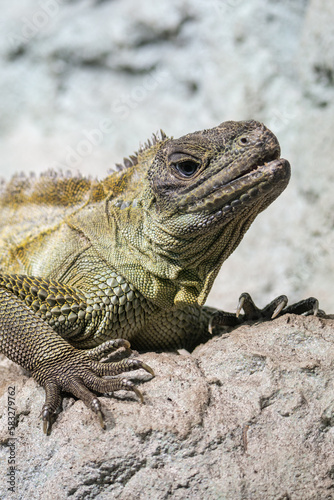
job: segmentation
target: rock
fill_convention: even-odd
[[[239,498],[251,499],[264,498],[307,500],[333,498],[334,484],[334,401],[333,396],[334,320],[286,315],[274,321],[242,326],[227,334],[215,337],[189,355],[172,353],[146,353],[139,356],[156,371],[156,378],[141,384],[146,404],[140,405],[131,394],[116,393],[113,397],[101,397],[106,417],[107,431],[100,430],[96,417],[81,402],[67,396],[64,410],[58,417],[50,436],[44,436],[41,428],[40,411],[44,398],[43,389],[8,361],[8,374],[3,372],[8,384],[16,387],[15,399],[18,422],[15,430],[16,464],[16,494],[21,498],[119,498],[185,498],[198,499]],[[0,498],[10,498],[5,479],[8,470],[9,440],[5,410],[0,423],[0,463],[1,475]],[[7,387],[4,387],[0,407],[5,408],[7,399]]]

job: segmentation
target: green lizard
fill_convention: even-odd
[[[225,324],[236,324],[246,318],[276,315],[288,311],[302,312],[317,308],[317,301],[311,298],[287,309],[285,296],[278,298],[262,311],[257,309],[247,294],[242,295],[238,310],[244,308],[244,317],[217,311],[203,305],[222,264],[237,246],[257,214],[266,208],[287,186],[290,175],[290,164],[280,157],[280,148],[276,137],[263,125],[255,121],[235,122],[229,121],[211,129],[186,135],[178,139],[167,138],[162,132],[123,163],[125,167],[100,181],[48,172],[38,177],[16,176],[2,187],[0,235],[0,351],[27,370],[45,388],[46,398],[42,413],[45,433],[50,432],[54,415],[61,402],[61,390],[71,392],[95,412],[104,426],[100,402],[92,391],[103,393],[124,389],[134,391],[141,399],[141,393],[132,382],[116,375],[126,371],[142,368],[153,375],[153,371],[140,360],[128,357],[119,361],[103,362],[98,360],[119,347],[133,347],[139,350],[192,348],[210,337],[209,329]]]

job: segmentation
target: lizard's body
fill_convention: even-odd
[[[201,325],[202,310],[196,303],[187,307],[189,324],[184,334],[182,326],[183,306],[179,315],[178,308],[173,305],[174,296],[167,297],[170,291],[167,284],[159,289],[159,283],[155,283],[150,293],[154,300],[149,300],[141,291],[114,266],[111,252],[105,260],[102,250],[85,236],[72,227],[78,211],[85,213],[86,204],[92,192],[100,186],[98,182],[84,180],[85,197],[80,192],[79,203],[64,210],[63,205],[48,205],[48,193],[51,187],[58,195],[60,190],[57,186],[66,182],[80,185],[76,178],[66,178],[54,174],[40,179],[38,184],[35,180],[18,177],[11,182],[18,185],[22,182],[26,184],[32,183],[31,204],[24,198],[15,206],[5,206],[0,217],[0,246],[2,250],[0,261],[0,268],[10,274],[40,277],[73,287],[81,292],[84,300],[88,307],[94,309],[75,321],[63,321],[68,315],[45,317],[55,307],[62,305],[59,301],[47,308],[44,313],[39,309],[34,310],[74,346],[82,349],[96,346],[107,340],[121,338],[129,340],[132,346],[138,349],[168,349],[180,347],[193,347],[196,343],[196,337],[201,333],[204,339],[207,332],[207,317]],[[94,203],[94,214],[100,221],[100,231],[109,237],[105,209],[106,200]],[[163,335],[159,335],[162,321],[168,322],[172,307],[174,311],[173,322],[176,328],[164,328]],[[35,201],[42,193],[44,198],[37,205]],[[191,338],[187,332],[190,326],[193,330]],[[154,280],[144,277],[147,284]],[[124,173],[114,175],[120,179]],[[169,284],[169,288],[175,288],[174,284]],[[29,191],[27,187],[19,192]],[[166,315],[163,311],[168,307]],[[93,310],[96,316],[92,317]]]
[[[118,378],[108,381],[100,377],[132,369],[149,368],[138,360],[130,358],[117,363],[98,363],[97,359],[119,345],[129,346],[126,342],[95,347],[110,339],[126,339],[137,349],[170,349],[182,347],[192,348],[209,337],[208,326],[214,310],[203,305],[221,265],[235,248],[257,214],[272,202],[287,185],[290,173],[288,161],[279,158],[279,145],[274,135],[258,122],[226,122],[215,128],[188,135],[176,140],[161,136],[141,149],[138,154],[125,161],[125,168],[101,181],[62,176],[48,173],[38,178],[17,176],[2,189],[0,219],[0,332],[0,351],[31,371],[36,379],[44,385],[47,394],[43,415],[46,431],[50,430],[51,417],[60,402],[60,389],[66,389],[81,398],[101,416],[99,401],[86,388],[104,392],[126,388],[137,391],[133,384]]]

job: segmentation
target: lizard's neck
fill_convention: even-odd
[[[242,215],[219,229],[200,235],[177,235],[164,224],[159,223],[148,216],[149,212],[140,207],[136,210],[126,207],[120,211],[106,210],[106,204],[102,202],[91,207],[87,206],[69,218],[68,223],[87,237],[94,248],[107,263],[116,269],[150,300],[160,307],[170,307],[174,304],[204,303],[222,264],[237,246],[253,219],[244,219]]]

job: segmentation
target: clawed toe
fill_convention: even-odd
[[[325,316],[325,312],[319,309],[319,301],[313,297],[303,300],[289,306],[287,306],[288,300],[287,296],[283,295],[279,296],[262,309],[258,308],[249,294],[245,292],[240,295],[240,296],[235,314],[222,311],[215,311],[211,316],[208,323],[208,330],[210,334],[213,334],[214,329],[217,327],[235,327],[247,321],[266,320],[274,319],[281,315],[289,313],[301,315],[308,315],[312,314],[316,316]],[[245,314],[240,314],[242,310]]]
[[[281,315],[289,313],[296,314],[311,314],[318,315],[320,311],[322,313],[324,312],[319,310],[319,301],[313,297],[303,300],[289,306],[287,306],[288,300],[287,296],[283,295],[279,296],[262,309],[259,309],[254,303],[251,297],[248,293],[243,293],[239,299],[236,314],[238,318],[242,309],[244,312],[243,320],[273,319]]]
[[[96,413],[101,427],[105,430],[105,425],[100,401],[93,392],[109,393],[121,390],[133,391],[142,404],[144,396],[132,381],[116,376],[120,373],[142,369],[154,377],[154,371],[145,363],[138,359],[132,358],[126,358],[119,361],[104,362],[96,361],[107,353],[120,347],[130,348],[129,341],[118,340],[107,342],[87,352],[78,350],[70,352],[70,355],[54,366],[48,373],[44,372],[41,382],[44,386],[46,392],[46,396],[42,411],[43,430],[46,435],[50,434],[55,414],[61,403],[61,391],[65,390],[84,402],[86,406]],[[102,378],[106,376],[111,378]]]
[[[105,342],[94,348],[86,351],[86,354],[90,359],[98,361],[104,357],[122,347],[126,349],[130,349],[130,342],[124,339],[116,339],[110,340]]]
[[[52,420],[53,414],[51,414],[48,408],[44,405],[42,411],[43,431],[46,435],[50,435],[52,426]]]

